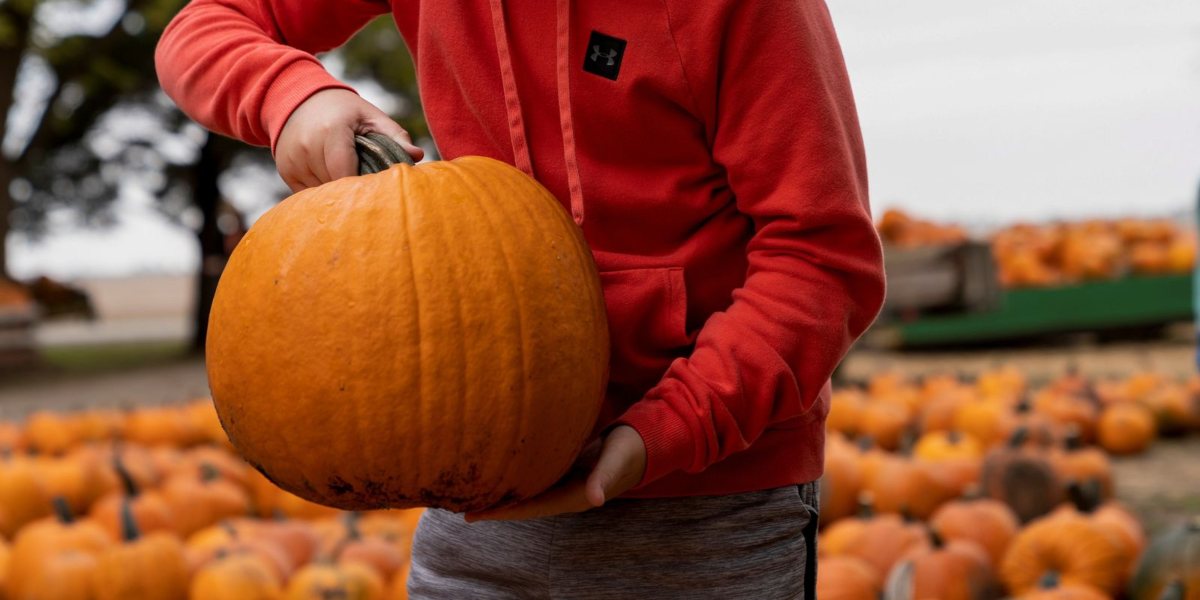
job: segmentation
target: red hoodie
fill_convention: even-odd
[[[646,443],[648,463],[643,481],[628,496],[651,497],[734,493],[811,481],[821,476],[830,374],[877,313],[884,293],[880,244],[869,215],[865,163],[853,99],[830,17],[822,0],[455,0],[194,0],[170,24],[157,48],[157,70],[164,89],[193,119],[218,132],[272,148],[291,111],[317,90],[347,87],[327,73],[312,54],[335,48],[376,15],[391,12],[415,59],[426,117],[443,158],[480,154],[507,162],[534,176],[562,201],[581,226],[600,270],[612,335],[611,380],[600,425],[618,422],[634,426]]]

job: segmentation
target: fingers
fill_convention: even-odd
[[[277,167],[282,178],[293,192],[320,185],[339,178],[358,174],[358,162],[354,144],[354,133],[378,132],[393,138],[417,161],[424,157],[424,151],[413,143],[408,133],[383,112],[351,91],[332,89],[315,93],[293,111],[281,132],[275,146]]]
[[[308,168],[307,161],[293,157],[277,157],[277,168],[279,173],[292,192],[296,193],[310,187],[314,187],[319,185],[323,182]]]
[[[358,159],[354,145],[354,135],[352,130],[344,129],[328,136],[325,141],[322,154],[323,164],[326,174],[324,181],[330,181],[358,174]]]
[[[376,114],[369,115],[364,118],[363,125],[359,133],[364,133],[370,131],[380,133],[389,137],[395,141],[413,158],[414,162],[422,160],[424,156],[424,150],[413,143],[410,134],[397,123],[381,111],[375,109]]]

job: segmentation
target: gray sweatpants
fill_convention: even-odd
[[[611,501],[601,508],[578,514],[523,521],[466,523],[460,514],[439,510],[426,510],[414,538],[409,593],[412,600],[525,599],[720,599],[776,600],[813,599],[818,501],[817,483],[723,496]]]

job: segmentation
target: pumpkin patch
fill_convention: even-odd
[[[1121,486],[1103,438],[1102,414],[1113,409],[1134,408],[1144,424],[1156,425],[1152,396],[1200,392],[1200,383],[1145,373],[1123,378],[1087,379],[1073,371],[1049,381],[1032,381],[1008,366],[977,376],[932,376],[918,381],[890,372],[862,385],[840,385],[832,402],[846,401],[851,410],[828,422],[826,469],[822,480],[818,581],[820,599],[941,598],[1133,599],[1192,598],[1200,586],[1200,526],[1190,521],[1156,535],[1114,497]],[[0,459],[0,599],[50,598],[66,599],[169,598],[212,599],[405,598],[413,538],[422,509],[347,511],[315,503],[279,488],[237,454],[218,427],[183,428],[180,423],[217,419],[213,402],[207,398],[172,407],[54,414],[54,422],[95,425],[50,454],[32,443],[48,416],[0,425],[15,442]],[[881,429],[868,421],[875,405],[896,421]],[[964,416],[971,427],[961,427],[952,416],[931,417],[928,407],[943,402],[943,415]],[[164,427],[162,435],[139,431],[149,421]],[[886,433],[895,448],[882,447],[871,433]],[[1191,413],[1172,422],[1196,423]],[[986,407],[978,413],[958,412],[968,407]],[[1142,447],[1157,442],[1156,429]]]

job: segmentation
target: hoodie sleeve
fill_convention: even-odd
[[[313,54],[334,48],[344,42],[371,19],[390,10],[385,0],[193,0],[169,23],[156,48],[156,70],[163,90],[186,114],[208,129],[257,145],[272,147],[292,111],[315,92],[332,88],[353,90],[330,75]]]
[[[697,472],[751,445],[767,428],[810,411],[837,364],[879,313],[884,294],[881,245],[869,213],[864,151],[847,74],[828,11],[822,0],[723,0],[711,2],[668,0],[672,28],[697,111],[708,125],[714,160],[723,167],[740,211],[751,218],[756,230],[748,246],[748,275],[725,311],[713,314],[700,331],[692,355],[674,361],[659,383],[617,421],[635,427],[646,443],[648,460],[642,486],[674,471]]]

